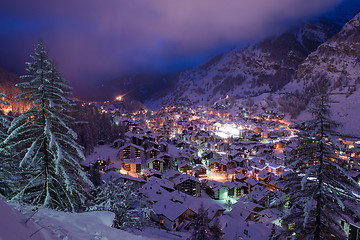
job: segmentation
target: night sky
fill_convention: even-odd
[[[124,74],[150,73],[157,74],[171,74],[194,65],[221,51],[250,43],[281,32],[307,19],[321,15],[336,6],[339,0],[70,0],[1,0],[0,5],[0,66],[17,74],[24,74],[25,64],[38,41],[43,40],[47,45],[50,52],[50,58],[54,59],[60,70],[69,81],[77,95],[82,96],[95,93],[91,86],[95,86],[97,82],[114,78]]]

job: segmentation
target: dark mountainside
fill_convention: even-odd
[[[282,110],[288,112],[294,117],[307,108],[308,103],[314,94],[314,89],[321,87],[325,87],[326,91],[337,101],[335,110],[342,122],[351,116],[353,121],[358,118],[356,114],[358,109],[358,103],[360,99],[360,92],[359,88],[360,80],[360,13],[344,26],[340,32],[336,34],[326,42],[318,47],[318,49],[307,57],[305,61],[300,65],[293,79],[282,89],[282,93],[279,99],[279,103]]]
[[[171,103],[174,104],[188,104],[192,105],[209,104],[227,95],[237,98],[245,98],[249,96],[256,96],[266,92],[275,92],[283,88],[293,78],[296,71],[310,53],[316,50],[319,45],[323,43],[341,29],[356,13],[360,11],[360,3],[353,1],[345,1],[332,12],[321,18],[303,24],[300,28],[289,31],[276,37],[269,38],[259,43],[243,48],[234,49],[228,52],[216,56],[208,62],[188,70],[181,72],[176,78],[176,82],[166,96],[156,102],[152,102],[153,107],[157,107]]]

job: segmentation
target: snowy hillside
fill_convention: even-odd
[[[352,0],[348,0],[341,3],[335,10],[320,18],[303,24],[300,28],[289,31],[279,36],[267,39],[259,43],[243,48],[237,48],[225,53],[216,56],[209,61],[179,74],[177,78],[175,87],[168,94],[152,105],[158,106],[172,104],[188,104],[192,105],[207,104],[211,104],[215,101],[228,95],[237,98],[244,98],[250,96],[256,96],[266,92],[274,92],[280,89],[292,79],[299,66],[306,58],[310,53],[316,50],[318,46],[324,42],[335,33],[360,10],[360,2]]]
[[[54,210],[42,208],[35,212],[30,209],[30,207],[23,207],[22,212],[26,215],[24,215],[12,207],[2,200],[0,200],[0,211],[1,215],[0,222],[0,239],[5,240],[25,240],[29,239],[46,240],[78,240],[82,239],[97,240],[110,240],[114,239],[131,240],[143,240],[152,239],[145,237],[136,235],[117,229],[111,227],[114,217],[114,213],[103,211],[80,213],[59,212]]]
[[[335,118],[346,125],[346,129],[360,135],[360,129],[354,122],[359,121],[359,117],[355,113],[360,113],[360,91],[359,87],[360,81],[360,13],[347,23],[341,31],[319,47],[318,50],[309,55],[302,65],[301,64],[292,81],[283,88],[281,92],[285,94],[280,99],[280,103],[283,109],[296,115],[306,108],[308,103],[312,96],[315,89],[324,82],[328,92],[335,101],[332,110]]]
[[[169,103],[184,104],[189,103],[194,105],[199,104],[211,103],[227,95],[239,98],[258,95],[262,93],[276,90],[282,87],[289,81],[299,65],[307,57],[307,51],[299,42],[296,36],[290,33],[286,33],[276,38],[266,40],[260,43],[245,48],[235,49],[225,54],[216,56],[205,64],[199,66],[181,73],[178,77],[176,86],[172,92],[162,99],[162,104]]]

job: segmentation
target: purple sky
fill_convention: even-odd
[[[0,2],[0,65],[18,74],[22,73],[35,44],[41,39],[45,41],[50,51],[51,58],[55,60],[60,69],[79,95],[90,94],[92,90],[80,86],[94,86],[96,82],[113,78],[122,74],[147,72],[160,73],[173,73],[197,63],[203,59],[224,49],[249,43],[280,32],[304,20],[321,14],[329,10],[337,4],[339,0],[13,0]]]

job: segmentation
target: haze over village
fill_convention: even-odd
[[[67,1],[55,4],[38,0],[32,3],[19,0],[0,5],[0,239],[22,240],[111,239],[266,240],[321,240],[360,240],[360,2],[356,0],[274,1],[227,1],[171,2],[160,0],[149,2],[110,1],[105,3],[78,0],[71,4]]]

